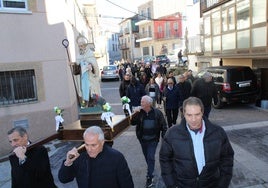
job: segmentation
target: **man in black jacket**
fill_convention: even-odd
[[[11,166],[12,188],[56,188],[51,171],[50,166],[48,154],[46,148],[43,146],[39,146],[31,149],[27,148],[30,143],[28,139],[28,135],[26,131],[23,127],[17,126],[8,131],[8,138],[11,145],[14,148],[13,153],[9,158]]]
[[[91,126],[85,130],[83,135],[85,146],[86,151],[79,154],[77,148],[73,148],[73,149],[67,152],[66,158],[63,162],[58,174],[59,180],[63,183],[67,183],[73,181],[75,177],[79,188],[134,188],[134,186],[132,178],[127,162],[122,153],[116,150],[105,144],[104,134],[101,128],[97,126]]]
[[[207,72],[202,76],[203,77],[194,81],[191,92],[191,96],[198,97],[202,102],[204,106],[204,116],[209,117],[209,114],[211,110],[212,99],[213,99],[215,104],[219,103],[218,102],[217,94],[217,90],[215,85],[212,79],[212,77],[211,73]]]
[[[167,117],[168,127],[170,127],[176,124],[178,116],[179,110],[179,108],[182,104],[183,100],[181,88],[178,87],[174,85],[174,82],[172,78],[168,78],[167,82],[167,86],[165,86],[163,93],[163,98],[164,102],[165,112]]]
[[[227,136],[223,128],[212,124],[204,115],[203,117],[204,108],[201,100],[195,97],[190,97],[184,101],[183,105],[184,117],[182,120],[180,125],[171,127],[167,132],[162,142],[159,155],[161,171],[161,174],[165,183],[168,188],[228,188],[232,177],[234,152]]]
[[[164,117],[161,111],[157,109],[152,107],[153,102],[152,98],[146,95],[142,97],[141,102],[141,108],[136,117],[132,120],[132,124],[136,124],[136,134],[139,141],[141,145],[142,149],[147,165],[147,176],[146,187],[148,188],[153,186],[153,175],[155,164],[155,154],[158,143],[160,138],[160,133],[163,137],[167,129],[167,125]]]
[[[182,104],[184,100],[188,98],[189,96],[190,98],[191,88],[192,87],[190,82],[186,81],[186,79],[184,75],[182,74],[181,73],[178,77],[178,81],[179,81],[176,86],[178,87],[180,92],[181,92],[182,96],[182,99],[181,106],[179,106],[179,111],[181,115],[181,118],[183,118]]]

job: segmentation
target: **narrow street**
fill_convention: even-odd
[[[223,127],[227,132],[235,152],[235,156],[233,177],[230,188],[267,188],[268,186],[268,131],[268,121],[267,117],[268,111],[248,105],[242,104],[234,104],[223,109],[217,110],[213,109],[210,116],[211,121]],[[140,188],[144,187],[146,174],[146,164],[139,144],[136,138],[135,131],[135,127],[131,126],[128,130],[122,133],[119,137],[115,139],[113,147],[119,150],[125,155],[133,177],[134,183],[136,188]],[[59,188],[72,188],[76,187],[76,182],[72,182],[67,184],[61,184],[58,180],[57,176],[58,170],[67,151],[71,148],[80,144],[79,142],[64,142],[56,140],[46,145],[50,150],[49,154],[50,156],[51,166],[55,181]],[[111,105],[114,113],[118,115],[123,114],[123,113],[118,93],[118,88],[119,82],[104,82],[102,85],[102,93],[104,97]],[[0,178],[0,188],[10,188],[10,172],[9,161],[0,164],[0,169],[1,173]],[[156,165],[154,183],[155,181],[155,188],[165,188],[160,175],[160,169],[158,159],[159,146],[158,148],[156,158]]]

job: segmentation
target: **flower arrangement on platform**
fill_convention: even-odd
[[[112,124],[112,118],[115,114],[112,112],[111,111],[112,109],[109,103],[104,103],[106,104],[102,105],[102,108],[104,112],[102,113],[101,118],[103,121],[105,120],[107,124],[111,127],[112,131],[114,131],[113,127],[115,126]]]
[[[55,118],[56,124],[56,131],[60,131],[58,130],[63,129],[63,125],[62,124],[64,121],[63,117],[61,116],[63,116],[62,113],[64,110],[56,106],[55,108],[54,106],[54,111],[56,114]]]
[[[130,105],[129,104],[131,100],[127,97],[125,96],[124,95],[121,99],[121,101],[123,105],[122,107],[124,112],[127,117],[131,115]]]
[[[124,104],[126,104],[127,102],[127,104],[131,102],[129,101],[131,101],[128,97],[124,96],[121,98],[121,102]]]

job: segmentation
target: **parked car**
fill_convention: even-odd
[[[248,102],[252,100],[256,100],[259,92],[259,88],[257,82],[257,78],[256,76],[250,67],[242,66],[218,66],[214,67],[208,67],[201,71],[197,74],[197,78],[201,78],[206,71],[212,74],[214,82],[217,87],[218,95],[218,102],[216,105],[212,101],[213,108],[222,108],[226,104],[239,101],[240,102]]]
[[[106,66],[103,66],[103,69],[101,71],[101,81],[114,79],[115,80],[119,80],[119,71],[116,65],[110,65]]]
[[[157,55],[155,61],[159,63],[160,64],[164,64],[168,65],[170,62],[169,57],[168,59],[167,55],[163,54],[161,55]]]
[[[155,57],[153,56],[148,55],[144,55],[142,58],[142,63],[146,63],[144,64],[148,63],[152,63],[155,59]]]

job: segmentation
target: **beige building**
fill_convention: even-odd
[[[133,61],[137,58],[141,57],[140,47],[140,43],[136,41],[138,36],[139,28],[134,24],[137,23],[139,21],[140,17],[137,15],[134,16],[129,18],[128,18],[119,23],[120,29],[119,35],[119,39],[120,43],[119,48],[121,51],[121,55],[123,60],[124,58],[124,61],[131,60],[129,61]]]
[[[0,22],[1,26],[0,37],[0,68],[0,126],[0,156],[7,154],[11,151],[7,138],[7,131],[13,127],[19,125],[26,127],[33,142],[55,133],[55,116],[54,107],[57,106],[63,109],[64,124],[70,123],[78,119],[78,107],[76,99],[76,94],[66,49],[62,44],[63,39],[68,39],[69,43],[68,50],[70,61],[75,62],[78,52],[76,43],[76,39],[79,34],[83,35],[94,45],[97,31],[97,17],[95,11],[95,0],[89,1],[85,7],[78,0],[28,0],[12,1],[7,0],[5,1],[0,1]]]
[[[185,30],[183,20],[183,13],[186,9],[186,0],[181,1],[173,0],[161,1],[163,0],[150,0],[138,6],[138,14],[131,18],[125,20],[119,24],[121,28],[120,35],[120,48],[122,52],[122,58],[129,59],[133,61],[139,58],[146,56],[157,56],[155,55],[174,53],[174,50],[176,50],[184,48],[184,36]],[[133,23],[135,24],[133,27]]]
[[[180,1],[170,0],[166,1],[152,0],[143,4],[138,7],[139,14],[142,20],[135,24],[139,27],[139,37],[136,41],[140,43],[140,48],[142,56],[147,55],[156,56],[156,55],[172,53],[174,52],[173,50],[181,48],[184,46],[184,33],[182,13],[186,6],[185,1]]]

